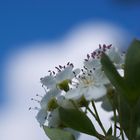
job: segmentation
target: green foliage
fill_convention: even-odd
[[[86,114],[81,111],[80,111],[77,109],[65,109],[61,107],[59,109],[60,117],[63,123],[70,128],[72,128],[73,129],[81,132],[84,133],[91,135],[96,136],[96,131],[91,121],[86,115]]]
[[[75,140],[74,136],[70,133],[64,130],[56,128],[48,128],[50,127],[43,126],[43,128],[47,136],[52,140]]]
[[[124,68],[124,78],[121,77],[118,73],[115,67],[109,58],[104,53],[101,60],[102,66],[103,64],[103,69],[111,82],[116,89],[118,94],[116,94],[117,96],[116,98],[118,103],[117,104],[116,108],[118,111],[120,120],[119,120],[121,125],[124,130],[126,135],[130,140],[135,139],[136,139],[139,125],[140,123],[140,41],[136,40],[134,40],[128,49],[126,56]]]
[[[127,84],[129,91],[127,94],[129,94],[129,100],[130,100],[135,103],[139,98],[140,96],[140,41],[136,40],[134,40],[130,46],[127,51],[125,62],[124,72],[125,72],[124,76],[126,84]]]
[[[109,79],[112,84],[113,84],[117,91],[127,97],[126,90],[127,92],[127,88],[124,82],[124,79],[120,76],[115,67],[109,58],[106,54],[103,54],[102,57],[101,61],[103,68],[103,69],[105,72],[105,73]]]
[[[112,136],[112,126],[108,129],[107,134],[108,136]]]
[[[108,91],[107,92],[106,97],[103,98],[101,106],[104,110],[108,111],[113,111],[115,115],[111,118],[114,122],[114,126],[112,129],[112,125],[107,131],[104,128],[96,110],[96,107],[93,106],[94,112],[88,108],[89,102],[83,97],[79,100],[78,104],[79,106],[74,109],[66,109],[58,106],[56,99],[52,99],[48,104],[49,112],[58,107],[59,115],[61,121],[65,128],[71,128],[74,130],[90,135],[94,136],[101,140],[107,139],[105,140],[119,140],[120,136],[116,137],[116,130],[119,129],[123,140],[124,140],[122,133],[125,132],[125,134],[129,140],[140,140],[140,41],[134,40],[131,44],[127,51],[125,59],[124,70],[124,75],[123,77],[119,74],[117,69],[107,55],[103,53],[101,60],[102,68],[111,83],[106,86]],[[60,128],[50,128],[46,126],[42,126],[47,136],[52,140],[75,140],[74,136],[69,132]],[[105,131],[104,135],[99,134],[96,130],[93,124],[86,114],[82,111],[80,107],[84,107],[92,114],[95,119],[99,124],[103,131]],[[72,81],[65,80],[57,85],[60,89],[65,91],[65,92],[69,91],[69,83]],[[116,124],[120,122],[120,125]]]

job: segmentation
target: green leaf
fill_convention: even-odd
[[[76,109],[65,109],[61,107],[59,109],[60,117],[63,123],[70,128],[72,128],[73,129],[81,132],[84,133],[91,135],[96,136],[96,134],[97,134],[95,129],[91,121],[86,115],[86,114]]]
[[[112,127],[111,125],[107,132],[107,135],[110,136],[112,135]]]
[[[124,82],[123,78],[120,76],[115,67],[109,58],[106,54],[103,54],[102,56],[101,63],[103,67],[103,69],[105,73],[111,82],[115,87],[117,91],[125,96],[127,96],[126,92],[127,90],[127,89]]]
[[[140,41],[136,40],[134,40],[130,46],[127,51],[125,62],[125,68],[124,66],[125,76],[124,74],[125,81],[127,84],[129,88],[129,93],[128,91],[129,97],[129,98],[135,102],[140,96]]]
[[[47,136],[52,140],[75,140],[74,136],[70,133],[61,129],[55,128],[51,128],[44,126],[43,127],[43,128]]]

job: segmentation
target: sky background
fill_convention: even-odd
[[[2,79],[4,69],[3,68],[7,57],[13,52],[23,46],[23,44],[26,44],[34,42],[40,42],[58,40],[64,37],[73,27],[77,26],[82,23],[90,21],[94,22],[95,21],[101,21],[110,23],[120,27],[126,30],[134,37],[139,38],[140,36],[140,27],[139,29],[140,21],[139,19],[140,15],[140,4],[139,0],[80,0],[72,0],[68,1],[64,0],[26,0],[22,1],[14,0],[10,1],[6,0],[4,1],[0,1],[0,63],[1,67],[0,71],[1,77],[0,92],[0,96],[1,104],[4,99],[5,94],[4,92]]]
[[[0,1],[0,78],[0,115],[5,117],[0,117],[0,122],[4,122],[1,128],[5,134],[1,140],[10,140],[6,136],[6,129],[12,130],[13,128],[18,130],[21,119],[28,120],[27,122],[33,121],[29,128],[34,129],[33,123],[34,115],[29,116],[26,110],[31,103],[27,103],[27,100],[34,96],[35,92],[40,92],[39,86],[39,78],[45,74],[46,74],[48,68],[51,68],[59,62],[63,62],[70,59],[78,63],[77,60],[83,56],[85,48],[88,53],[92,47],[101,43],[113,43],[116,45],[126,48],[133,38],[137,38],[140,39],[140,0],[66,0],[26,0],[22,1],[16,0],[7,0],[3,1]],[[21,116],[21,109],[23,109],[28,115],[22,118],[23,114]],[[38,135],[38,139],[35,137],[31,137],[33,140],[38,140],[41,134],[42,136],[41,130]],[[19,137],[13,136],[14,140],[17,140],[21,136],[19,132]],[[16,120],[14,113],[18,115],[17,122],[13,121]],[[12,123],[11,127],[8,127],[8,123]],[[16,128],[14,128],[14,123],[18,124]],[[38,132],[37,125],[34,132]],[[29,134],[26,138],[28,140],[30,136]],[[23,126],[25,129],[28,125]],[[67,53],[71,51],[71,55]],[[20,108],[16,108],[17,104]],[[43,140],[43,135],[40,139]]]

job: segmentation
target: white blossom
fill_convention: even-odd
[[[50,74],[49,76],[45,76],[45,77],[40,79],[41,83],[46,86],[46,87],[50,89],[58,87],[56,88],[60,88],[59,85],[64,82],[70,83],[73,78],[78,74],[79,74],[80,70],[78,69],[73,70],[73,64],[69,63],[66,68],[64,65],[64,67],[60,66],[58,67],[60,68],[56,67],[56,68],[58,71],[59,72],[55,74],[55,72],[51,72],[50,70]]]
[[[83,96],[84,96],[86,100],[90,101],[91,100],[95,100],[95,101],[99,99],[105,95],[107,90],[105,86],[106,83],[107,85],[109,81],[104,76],[100,70],[95,70],[93,73],[92,70],[89,74],[88,71],[84,71],[82,75],[81,75],[77,78],[78,82],[77,87],[70,90],[66,93],[66,98],[69,99],[77,100],[81,98]]]
[[[56,89],[53,89],[47,92],[46,93],[41,100],[40,103],[41,108],[40,109],[38,113],[37,114],[36,118],[37,120],[40,124],[41,125],[43,125],[46,121],[48,114],[48,107],[49,101],[52,101],[50,100],[57,97],[55,96],[58,96],[61,92],[61,91],[55,88]]]

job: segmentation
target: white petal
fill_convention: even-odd
[[[64,96],[61,96],[57,98],[57,102],[59,106],[64,107],[62,108],[70,109],[74,108],[74,104],[73,106],[72,102],[70,102],[67,98],[66,100]]]
[[[72,71],[76,74],[74,75],[78,75],[80,73],[80,69],[78,68]]]
[[[91,59],[89,60],[84,62],[84,66],[90,70],[93,70],[93,68],[101,68],[101,64],[99,59]]]
[[[55,87],[56,83],[56,82],[55,78],[51,75],[49,76],[45,76],[45,77],[40,79],[41,83],[49,88],[51,88]]]
[[[56,80],[58,83],[63,81],[66,80],[74,78],[70,76],[73,76],[73,72],[72,71],[73,67],[71,66],[66,67],[63,71],[57,73],[56,76]]]
[[[77,100],[81,98],[82,96],[82,92],[81,88],[77,88],[75,89],[70,90],[66,93],[65,97],[66,99],[70,99]]]
[[[100,69],[96,69],[93,74],[95,78],[95,82],[97,82],[94,84],[98,85],[99,83],[99,85],[104,84],[109,84],[110,83],[109,80],[105,74],[104,71],[103,71]]]
[[[118,49],[119,48],[113,47],[111,47],[108,52],[109,53],[107,53],[109,57],[111,60],[112,61],[117,64],[122,63],[122,59],[121,54]]]
[[[103,86],[97,86],[99,87],[93,86],[95,87],[91,87],[87,90],[89,91],[84,94],[84,95],[86,99],[90,101],[91,100],[95,100],[95,101],[99,99],[105,95],[106,93],[106,88]]]
[[[51,90],[46,93],[42,99],[40,103],[41,107],[42,108],[46,108],[47,111],[47,108],[49,100],[51,100],[51,99],[56,97],[57,96],[61,93],[61,90],[60,90],[56,88],[55,88]]]
[[[46,121],[47,117],[47,111],[43,109],[40,109],[36,117],[37,121],[41,124],[39,125],[43,125]]]
[[[58,128],[61,122],[59,115],[59,113],[58,109],[54,109],[50,114],[48,118],[48,126],[51,127],[55,127],[56,128],[57,126]]]

